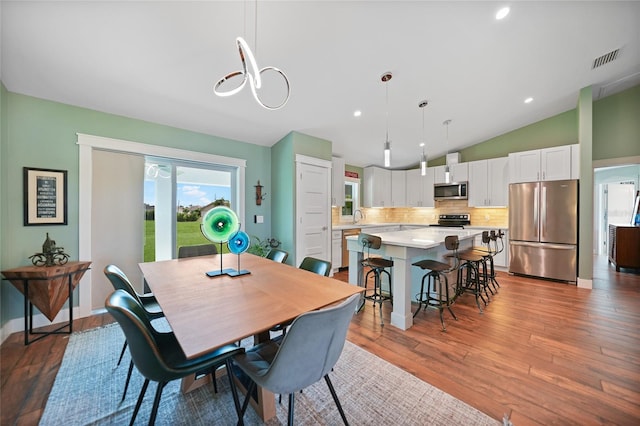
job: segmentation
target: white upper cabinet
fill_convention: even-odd
[[[364,168],[363,184],[364,186],[363,193],[364,191],[363,207],[389,207],[392,205],[391,200],[391,171],[389,170],[373,166]]]
[[[571,179],[572,162],[571,145],[560,146],[536,150],[517,152],[509,154],[509,183],[557,180]]]
[[[575,144],[571,146],[571,179],[580,179],[580,144]]]
[[[421,175],[420,169],[412,169],[406,171],[406,187],[407,201],[406,205],[409,207],[434,207],[434,192],[433,188],[434,184],[434,171],[435,167],[429,167],[427,170],[426,177]]]
[[[469,176],[468,171],[468,163],[464,162],[465,163],[456,163],[449,166],[450,177],[449,182],[463,182],[468,181]],[[446,166],[435,166],[434,169],[434,183],[447,183],[446,178]]]
[[[496,158],[469,162],[469,183],[468,194],[469,192],[468,205],[471,207],[506,206],[508,202],[508,157]]]
[[[342,158],[332,157],[332,187],[331,202],[332,206],[336,206],[340,207],[344,206],[345,202],[344,198],[345,194],[344,184],[345,166],[345,162]]]
[[[392,170],[391,173],[391,206],[396,207],[402,207],[406,206],[406,187],[407,189],[406,180],[406,170]]]
[[[435,207],[434,193],[435,173],[435,167],[428,167],[426,173],[427,174],[423,177],[423,189],[422,193],[423,197],[422,202],[422,207]]]
[[[540,158],[541,160],[541,180],[546,181],[571,179],[571,146],[569,145],[542,149]]]

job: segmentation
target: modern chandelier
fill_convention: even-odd
[[[232,72],[219,79],[214,88],[214,92],[217,96],[224,97],[231,96],[241,91],[248,81],[254,98],[259,105],[269,110],[276,110],[281,108],[288,102],[290,95],[290,86],[289,81],[285,73],[281,70],[273,66],[269,66],[259,69],[255,57],[248,44],[243,37],[237,37],[236,40],[242,65],[242,70]],[[274,72],[283,78],[286,88],[286,95],[280,104],[272,105],[266,104],[260,97],[258,92],[262,87],[262,75],[267,72]],[[222,91],[221,86],[225,83],[233,79],[237,80],[242,77],[242,81],[237,87]],[[256,1],[255,14],[254,48],[257,44],[257,0]]]
[[[381,81],[385,83],[386,99],[386,137],[384,145],[384,149],[383,153],[384,159],[384,167],[390,167],[391,163],[391,142],[389,141],[388,130],[389,126],[388,119],[389,115],[388,98],[388,87],[387,83],[392,77],[392,72],[385,72],[381,77]]]

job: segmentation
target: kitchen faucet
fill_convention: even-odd
[[[357,209],[356,209],[353,214],[353,224],[358,223],[357,215],[358,213],[360,214],[360,218],[361,220],[364,219],[364,215],[361,210]]]

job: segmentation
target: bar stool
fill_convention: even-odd
[[[373,301],[374,309],[376,304],[379,304],[380,321],[380,325],[384,326],[382,315],[382,303],[388,300],[392,301],[392,290],[391,275],[388,269],[393,267],[394,261],[377,256],[372,256],[370,253],[371,248],[375,250],[381,248],[381,238],[377,236],[364,233],[360,233],[358,238],[359,244],[362,246],[363,254],[366,248],[367,256],[360,264],[364,267],[369,267],[370,269],[365,276],[364,285],[365,289],[370,273],[374,275],[374,288],[372,293],[367,294],[365,290],[364,299]],[[387,274],[389,286],[387,294],[382,292],[382,274]]]
[[[493,240],[489,231],[482,231],[482,246],[475,246],[470,249],[464,251],[470,251],[485,258],[483,266],[487,268],[486,282],[483,282],[485,290],[487,290],[493,295],[495,295],[494,289],[497,291],[497,287],[494,285],[495,277],[494,261],[493,258],[496,252],[495,246],[491,246]],[[495,234],[495,230],[490,232]]]
[[[483,311],[479,301],[482,300],[485,306],[488,304],[489,297],[487,291],[487,281],[488,279],[486,258],[472,249],[461,251],[458,254],[461,263],[458,270],[457,287],[456,295],[459,296],[467,292],[474,294],[476,303],[480,312],[483,313]]]
[[[418,308],[413,315],[415,318],[424,303],[424,311],[429,307],[434,307],[438,309],[442,326],[442,331],[447,332],[442,314],[445,306],[456,321],[458,319],[452,310],[451,305],[455,299],[450,298],[447,274],[458,269],[459,263],[458,253],[459,241],[458,236],[447,236],[445,239],[445,247],[453,253],[449,256],[454,258],[454,264],[445,263],[429,259],[425,259],[412,264],[424,270],[430,270],[422,278],[420,293],[416,295],[416,299],[419,303]],[[427,280],[427,288],[425,293],[425,280]]]
[[[500,286],[496,278],[496,275],[494,267],[493,258],[504,250],[504,243],[503,239],[504,233],[502,230],[491,230],[490,233],[490,237],[494,244],[494,251],[492,257],[492,261],[490,267],[490,279],[495,289],[500,288]]]

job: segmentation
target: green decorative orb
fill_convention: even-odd
[[[228,241],[238,232],[240,225],[238,218],[234,211],[225,206],[217,206],[207,212],[202,219],[201,230],[203,235],[209,240],[215,243],[220,243]]]

